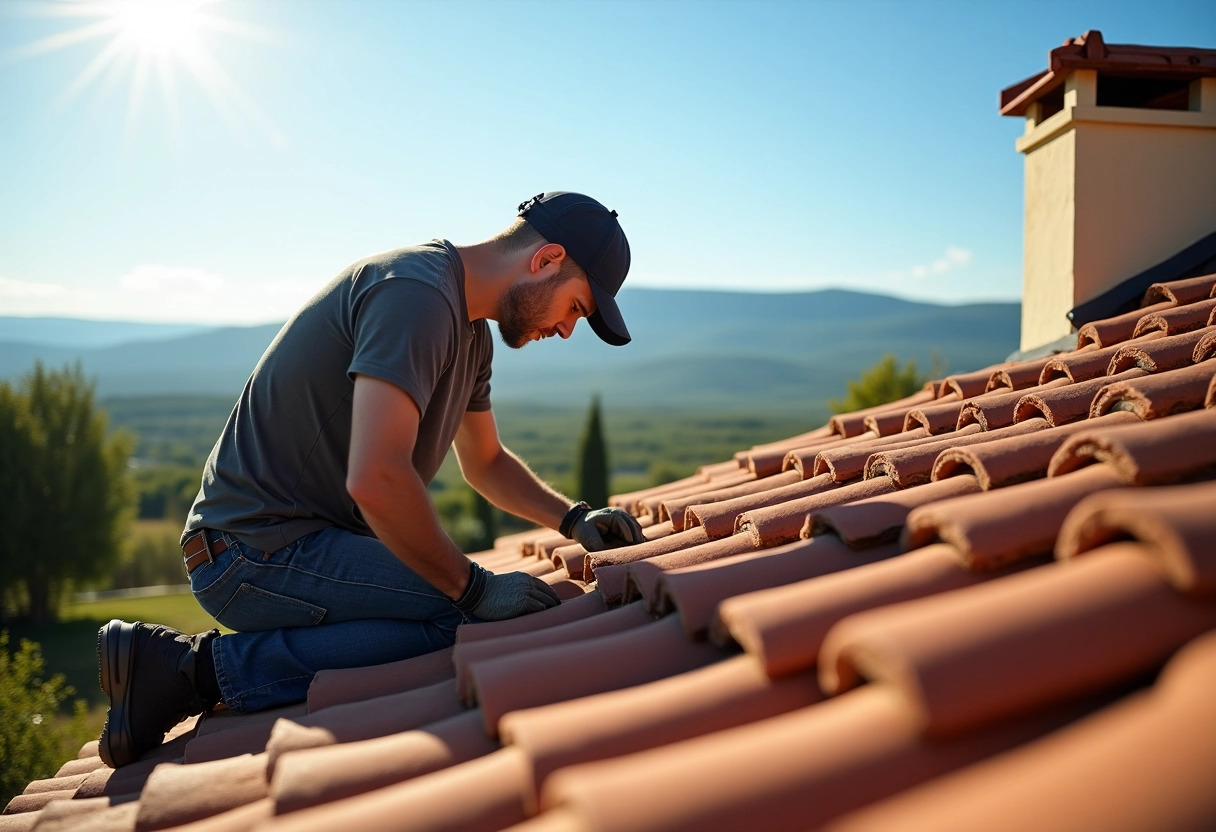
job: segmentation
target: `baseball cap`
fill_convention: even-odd
[[[588,317],[588,324],[602,340],[614,346],[626,345],[631,339],[615,298],[628,272],[631,260],[629,244],[617,218],[617,214],[589,196],[569,191],[552,191],[539,194],[519,205],[518,213],[549,242],[560,244],[587,275],[597,306],[596,311]]]

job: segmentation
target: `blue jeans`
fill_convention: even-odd
[[[398,559],[379,540],[336,529],[326,529],[304,537],[277,552],[261,553],[224,534],[228,549],[190,574],[191,588],[200,605],[222,625],[238,632],[215,639],[212,652],[223,703],[237,711],[247,712],[303,701],[312,678],[318,670],[373,665],[413,657],[454,644],[456,627],[467,620],[451,601]]]

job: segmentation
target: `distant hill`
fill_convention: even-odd
[[[493,394],[495,401],[557,405],[584,405],[594,391],[616,406],[746,410],[819,408],[827,398],[844,396],[846,384],[887,353],[916,360],[924,372],[937,357],[949,372],[967,372],[1002,360],[1018,346],[1019,304],[1003,303],[943,306],[840,290],[779,294],[664,290],[622,289],[619,301],[634,339],[628,347],[614,348],[601,343],[583,323],[567,343],[554,339],[513,351],[496,342]],[[33,339],[28,319],[0,318],[0,378],[13,378],[29,370],[38,357],[54,367],[79,358],[87,375],[97,379],[99,396],[202,394],[236,395],[280,325],[158,332],[143,324],[59,320],[41,331],[40,338],[56,333],[64,340],[54,343]]]

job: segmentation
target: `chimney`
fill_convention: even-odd
[[[1216,50],[1105,44],[1100,31],[1092,30],[1049,52],[1049,69],[1001,91],[1001,115],[1024,116],[1027,128],[1015,146],[1025,157],[1024,275],[1021,346],[1025,352],[1073,333],[1068,311],[1170,257],[1216,230]]]

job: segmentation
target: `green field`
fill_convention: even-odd
[[[76,697],[85,699],[93,710],[100,706],[103,719],[105,698],[99,687],[96,651],[98,629],[113,618],[164,624],[186,632],[197,632],[219,626],[201,608],[189,593],[141,598],[116,599],[68,604],[61,611],[60,622],[36,625],[25,622],[14,622],[5,626],[10,631],[12,647],[22,638],[41,643],[48,674],[62,673],[76,692]],[[98,718],[97,727],[99,732],[103,720]]]

